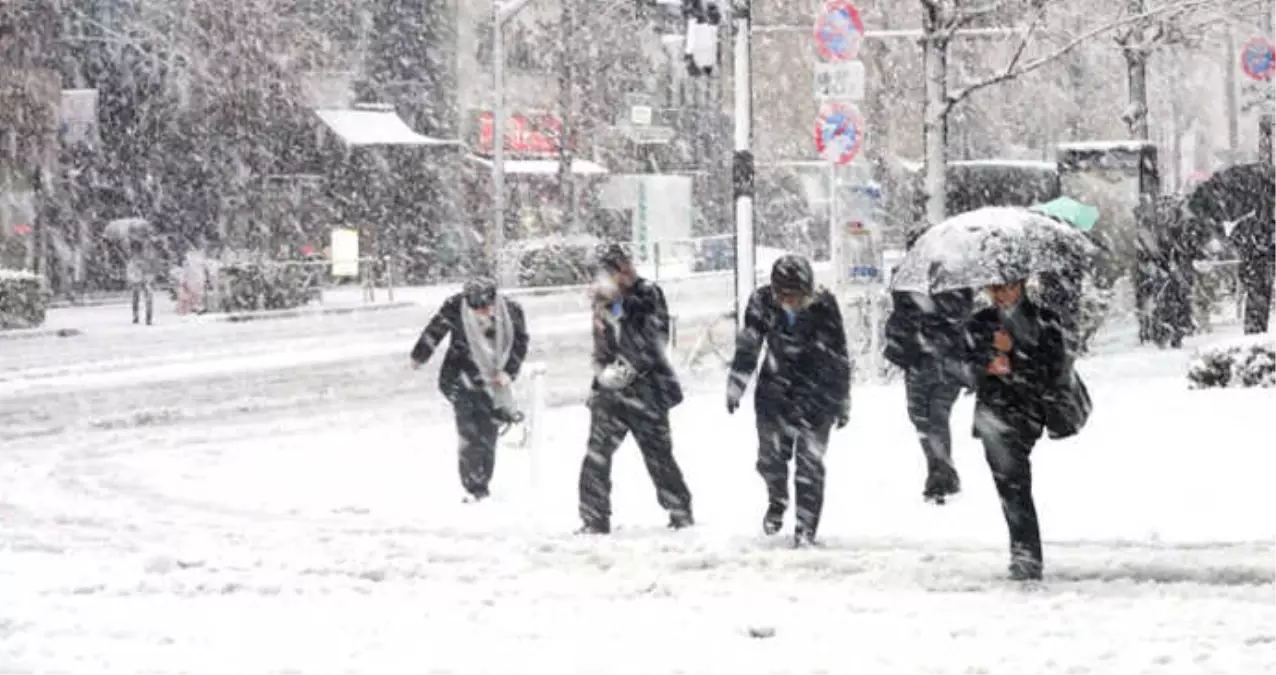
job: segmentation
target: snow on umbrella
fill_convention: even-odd
[[[143,237],[153,233],[153,226],[146,220],[142,218],[124,218],[108,221],[103,233],[109,238],[117,240],[127,240],[132,238]]]
[[[1059,271],[1078,266],[1095,251],[1094,245],[1076,229],[1050,218],[1022,208],[1006,207],[987,207],[953,217],[931,228],[918,238],[901,263],[893,278],[891,290],[929,294],[935,294],[965,288],[977,288],[1024,279],[1034,272]]]

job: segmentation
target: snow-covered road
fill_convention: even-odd
[[[0,353],[0,673],[600,673],[1265,672],[1276,670],[1276,621],[1270,483],[1276,464],[1270,445],[1271,391],[1187,391],[1180,373],[1184,355],[1143,351],[1099,357],[1085,364],[1097,413],[1081,438],[1041,445],[1034,456],[1047,553],[1047,581],[1031,589],[1004,582],[1004,527],[981,453],[969,435],[970,399],[962,399],[954,423],[966,493],[943,509],[921,503],[922,466],[898,386],[857,388],[853,424],[834,438],[822,550],[789,551],[755,535],[764,496],[754,473],[751,410],[726,416],[717,384],[675,411],[675,444],[696,498],[697,528],[667,534],[640,461],[628,446],[616,459],[616,535],[605,540],[573,538],[576,471],[586,436],[585,410],[575,405],[550,410],[545,444],[537,451],[503,448],[491,503],[460,505],[453,432],[428,377],[405,370],[402,356],[428,310],[306,320],[180,327],[4,344]],[[543,339],[537,355],[559,370],[580,359],[586,345],[565,328],[563,337]]]

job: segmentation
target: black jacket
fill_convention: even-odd
[[[827,423],[837,418],[849,406],[851,365],[843,320],[834,295],[826,290],[820,290],[810,306],[797,314],[792,324],[773,296],[770,286],[763,286],[752,294],[746,311],[743,329],[738,333],[728,386],[742,393],[756,369],[764,342],[767,348],[755,392],[755,409],[758,415],[778,416],[795,422],[805,420],[812,424]]]
[[[447,299],[433,317],[412,349],[411,358],[418,363],[426,362],[446,337],[451,334],[451,341],[440,371],[439,389],[449,401],[456,401],[461,395],[487,394],[481,383],[478,368],[471,355],[461,316],[461,309],[464,298],[461,293]],[[524,312],[517,302],[506,297],[514,332],[514,337],[510,355],[504,369],[511,379],[517,379],[528,349],[529,341]]]
[[[1058,316],[1054,312],[1037,306],[1025,298],[1021,302],[1020,310],[1025,321],[1036,333],[1034,340],[1012,335],[1013,346],[1009,356],[1010,373],[1004,376],[988,375],[986,369],[996,356],[994,334],[1004,327],[1001,313],[997,307],[986,308],[973,316],[968,324],[970,368],[977,396],[977,415],[990,413],[1019,433],[1035,438],[1039,436],[1046,421],[1048,400],[1057,393],[1072,366],[1067,354]]]
[[[593,326],[593,347],[592,360],[595,373],[622,357],[638,372],[632,385],[619,392],[622,399],[663,410],[669,410],[682,402],[683,394],[677,375],[668,360],[666,350],[670,340],[670,317],[664,294],[658,285],[639,277],[631,289],[616,299],[621,308],[621,317],[614,323],[604,318],[611,309],[611,301],[602,301],[596,304]],[[605,394],[595,377],[591,389],[597,394]]]
[[[967,361],[964,352],[966,346],[965,325],[973,312],[973,293],[968,289],[927,296],[904,292],[892,292],[892,310],[885,327],[885,358],[906,371],[935,365],[941,361],[963,364]]]

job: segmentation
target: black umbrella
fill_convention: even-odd
[[[1219,171],[1193,189],[1188,198],[1188,206],[1193,215],[1205,224],[1220,231],[1229,238],[1238,251],[1256,254],[1272,250],[1276,234],[1273,228],[1273,210],[1276,199],[1273,166],[1266,162],[1234,165]]]

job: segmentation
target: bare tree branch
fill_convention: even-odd
[[[1069,54],[1083,44],[1100,35],[1118,28],[1172,12],[1180,12],[1188,9],[1215,4],[1216,0],[1179,0],[1179,1],[1136,15],[1122,18],[1096,27],[1079,35],[1057,49],[1044,56],[1019,64],[1022,56],[1040,18],[1029,29],[1011,59],[1002,71],[965,87],[949,96],[945,109],[945,113],[977,91],[1015,78],[1036,70]]]

